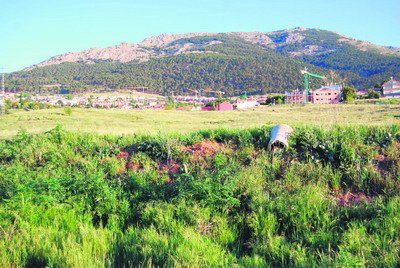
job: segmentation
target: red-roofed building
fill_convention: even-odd
[[[356,92],[356,96],[364,96],[368,95],[369,91],[368,93],[368,90],[357,90]]]
[[[223,102],[215,106],[215,110],[213,106],[202,107],[201,110],[204,111],[214,111],[212,110],[221,111],[229,111],[233,110],[233,104],[232,104],[228,102]]]
[[[292,92],[286,92],[285,97],[285,104],[290,104],[307,103],[312,101],[312,92],[310,91],[302,91],[296,90]]]
[[[216,110],[221,111],[229,111],[233,110],[233,105],[231,103],[227,102],[223,102],[221,103],[216,106]]]
[[[314,91],[313,92],[313,103],[322,103],[331,104],[340,103],[342,97],[341,90],[327,87],[323,87]]]
[[[394,78],[392,76],[391,79],[389,81],[382,85],[383,96],[386,97],[400,97],[400,82],[396,80],[392,79]]]

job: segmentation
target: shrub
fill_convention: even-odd
[[[66,106],[65,108],[64,106],[64,111],[65,115],[69,116],[72,115],[73,110],[72,109],[70,106]]]

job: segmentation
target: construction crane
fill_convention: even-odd
[[[309,76],[311,76],[319,78],[326,80],[328,79],[324,76],[319,75],[311,73],[307,71],[307,68],[303,69],[305,70],[301,70],[301,72],[304,76],[304,88],[307,92],[309,89]]]
[[[207,92],[220,94],[219,95],[220,99],[221,98],[223,93],[224,94],[226,93],[222,91],[207,90],[203,90],[203,92]]]
[[[187,89],[187,91],[190,91],[195,93],[196,95],[196,99],[198,96],[201,92],[199,90],[191,89]]]
[[[138,89],[141,89],[143,94],[144,92],[144,90],[149,88],[148,87],[144,87],[140,86],[138,87],[125,87],[128,89],[132,89],[138,91]]]

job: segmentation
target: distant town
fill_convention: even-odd
[[[218,91],[220,97],[211,97],[199,96],[195,90],[196,96],[185,95],[169,96],[168,97],[154,94],[142,94],[139,92],[126,90],[123,92],[113,92],[97,94],[66,94],[44,95],[37,94],[31,95],[25,92],[15,93],[4,93],[4,100],[6,107],[13,109],[38,109],[52,107],[62,107],[67,106],[76,107],[129,110],[170,110],[191,111],[195,110],[208,111],[227,111],[236,109],[243,110],[257,107],[261,105],[290,104],[303,104],[308,103],[331,104],[341,103],[345,101],[342,85],[330,85],[325,85],[318,89],[314,90],[306,89],[287,92],[283,95],[259,96],[249,96],[245,93],[241,96],[225,98],[221,97],[224,92]],[[377,88],[369,90],[354,90],[353,95],[357,98],[365,98],[369,96],[372,98],[391,98],[400,97],[400,82],[391,77],[389,81],[383,84],[381,88]],[[308,88],[307,80],[305,80],[305,88]]]

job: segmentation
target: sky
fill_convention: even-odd
[[[378,45],[400,47],[400,0],[310,0],[306,1],[292,0],[190,0],[108,0],[0,0],[0,72],[7,73],[20,70],[60,54],[88,49],[92,47],[104,47],[116,45],[122,42],[140,43],[145,38],[165,33],[172,34],[199,32],[217,32],[254,31],[268,32],[299,27],[314,28],[338,32],[353,38],[371,42]]]

